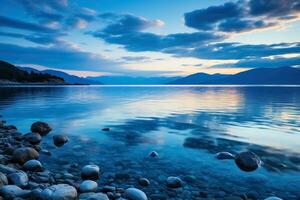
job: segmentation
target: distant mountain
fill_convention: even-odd
[[[65,84],[64,79],[56,76],[45,73],[44,74],[35,72],[29,72],[22,70],[15,66],[9,63],[4,61],[0,61],[0,82],[1,84],[22,83],[31,83],[52,84]]]
[[[56,70],[52,70],[48,69],[49,70],[44,70],[40,71],[36,69],[28,67],[19,67],[19,69],[22,69],[28,72],[34,72],[46,74],[49,74],[60,77],[64,79],[66,83],[71,84],[88,84],[97,85],[102,84],[102,83],[85,78],[80,77],[73,75],[71,75],[67,73],[60,71]]]
[[[121,76],[100,76],[98,77],[87,77],[87,78],[95,81],[99,81],[107,85],[151,85],[166,84],[177,79],[182,78],[180,77],[141,77]]]
[[[261,84],[272,85],[272,84],[277,85],[291,85],[296,84],[294,85],[300,84],[300,68],[288,67],[282,67],[280,68],[257,68],[242,72],[232,75],[226,75],[216,74],[212,75],[200,73],[201,74],[194,74],[171,82],[168,84],[223,84],[227,85],[231,84],[236,85],[257,85]]]

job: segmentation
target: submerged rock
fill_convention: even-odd
[[[23,166],[24,170],[30,171],[39,172],[43,171],[43,167],[41,163],[37,160],[30,160],[26,162]]]
[[[236,155],[235,160],[236,165],[242,170],[248,172],[254,171],[255,170],[259,167],[260,161],[260,160],[257,155],[252,152],[248,151],[244,152],[242,152]]]
[[[87,180],[83,181],[80,185],[80,189],[79,189],[81,193],[91,192],[95,192],[97,190],[98,184],[94,181],[90,180]]]
[[[0,172],[0,189],[3,185],[7,185],[8,184],[8,180],[5,174],[4,174]]]
[[[84,180],[95,180],[99,179],[100,169],[97,165],[87,165],[83,167],[81,173],[81,178]]]
[[[63,135],[54,135],[53,137],[53,141],[55,145],[55,146],[60,147],[62,146],[69,141],[68,137]]]
[[[144,178],[139,178],[138,183],[142,186],[146,187],[146,186],[150,185],[150,181],[148,179]]]
[[[126,198],[128,198],[130,200],[147,200],[147,198],[146,194],[142,191],[136,188],[129,188],[125,190],[125,194]]]
[[[29,195],[30,193],[30,191],[28,190],[23,190],[19,187],[15,185],[6,185],[2,187],[1,187],[0,191],[0,195],[5,199],[7,200],[11,200],[17,197],[21,197],[25,196],[24,197]]]
[[[155,151],[151,151],[153,152],[150,152],[148,156],[154,158],[154,157],[158,157],[158,153]]]
[[[59,184],[57,185],[53,185],[48,188],[43,190],[40,195],[43,199],[48,200],[73,200],[77,199],[77,193],[76,189],[72,186],[65,184]]]
[[[31,131],[35,133],[38,133],[43,136],[48,134],[52,129],[51,128],[47,123],[38,121],[38,122],[33,123],[31,127]]]
[[[110,128],[103,128],[102,131],[110,131]]]
[[[232,154],[228,152],[220,152],[216,154],[216,158],[220,160],[231,159],[235,159],[235,156]]]
[[[24,139],[28,142],[33,145],[36,145],[40,143],[42,139],[41,135],[37,133],[28,133],[24,135]]]
[[[35,149],[28,147],[22,147],[20,148],[19,148],[15,150],[14,150],[12,159],[16,162],[19,162],[17,163],[22,164],[28,161],[28,160],[37,159],[38,159],[39,155],[39,154]]]
[[[26,187],[28,183],[29,180],[27,174],[25,172],[22,171],[18,172],[9,174],[7,178],[8,178],[9,183],[17,186],[21,188]]]
[[[171,188],[177,188],[181,187],[182,183],[182,180],[180,178],[176,177],[168,177],[166,183],[167,181],[167,186]]]

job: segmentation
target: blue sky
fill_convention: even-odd
[[[64,0],[0,0],[0,59],[19,65],[35,67],[39,69],[48,68],[58,69],[81,76],[112,75],[147,76],[171,76],[186,75],[198,72],[215,73],[234,73],[252,68],[265,67],[299,66],[300,62],[300,0],[246,0],[234,1],[212,0],[191,0],[187,1],[181,0],[168,1],[164,0],[77,0],[72,1]]]

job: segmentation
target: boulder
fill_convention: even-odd
[[[260,164],[260,160],[258,156],[252,152],[248,151],[244,152],[242,152],[236,155],[235,160],[236,165],[242,170],[248,172],[250,172],[256,170],[259,166]]]
[[[27,171],[38,172],[39,172],[43,171],[43,167],[41,163],[37,160],[30,160],[28,161],[23,165],[23,169]]]
[[[53,141],[55,145],[55,146],[60,147],[62,146],[69,141],[68,137],[63,135],[54,135],[53,137]]]
[[[38,159],[39,155],[39,154],[35,149],[28,147],[22,147],[20,148],[19,148],[15,150],[14,150],[12,158],[14,161],[20,164],[23,164],[29,160],[36,159]]]
[[[0,191],[0,195],[6,200],[12,200],[17,197],[24,197],[29,195],[30,193],[30,191],[28,190],[23,190],[19,187],[15,185],[6,185],[2,187],[1,187]]]
[[[109,200],[108,196],[106,194],[102,193],[94,193],[90,192],[92,193],[83,193],[79,195],[79,200]]]
[[[26,173],[22,171],[14,173],[12,173],[7,176],[9,177],[7,177],[10,184],[15,185],[21,188],[22,188],[26,187],[29,181],[28,177]]]
[[[41,136],[45,136],[46,135],[52,130],[50,126],[47,123],[38,121],[34,123],[31,126],[31,131],[35,133],[39,133]]]
[[[234,155],[228,152],[220,152],[216,154],[216,158],[220,160],[230,159],[234,159],[235,158]]]
[[[147,200],[147,198],[146,194],[142,191],[136,188],[129,188],[125,190],[125,197],[129,199],[130,200]]]
[[[95,180],[99,179],[100,170],[98,166],[96,165],[87,165],[83,167],[81,171],[81,178],[84,180]]]
[[[72,186],[65,184],[59,184],[57,185],[53,185],[43,190],[40,195],[44,200],[76,200],[77,198],[77,193],[76,189]]]
[[[177,188],[181,187],[182,183],[182,180],[180,178],[171,176],[172,177],[168,177],[166,182],[167,186],[171,188]]]
[[[1,172],[0,173],[0,189],[3,185],[7,185],[8,184],[8,180],[6,176],[6,175]]]
[[[98,184],[94,181],[90,180],[86,180],[84,181],[80,184],[80,189],[79,189],[81,193],[91,192],[95,192],[97,190]]]
[[[28,142],[33,145],[36,145],[40,143],[42,139],[41,135],[37,133],[28,133],[24,135],[24,139]]]

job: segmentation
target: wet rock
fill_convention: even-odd
[[[45,155],[50,156],[52,155],[50,151],[45,149],[42,149],[40,152],[40,153]]]
[[[3,185],[7,185],[8,184],[8,180],[5,174],[4,174],[0,172],[0,189]]]
[[[273,197],[269,197],[264,200],[282,200],[282,199],[274,196]]]
[[[224,200],[244,200],[240,197],[236,196],[232,196],[228,197],[225,197]]]
[[[102,193],[82,193],[81,195],[80,193],[79,200],[109,200],[108,196],[106,194]]]
[[[180,178],[176,177],[168,177],[166,183],[167,181],[167,186],[171,188],[177,188],[181,187],[182,183],[182,180]]]
[[[22,148],[17,148],[19,149],[14,150],[12,159],[16,162],[20,163],[18,164],[23,164],[29,160],[36,159],[38,159],[39,155],[39,154],[35,149],[28,147],[20,147]]]
[[[6,165],[0,164],[0,172],[7,174],[18,172],[18,170],[12,167]]]
[[[259,167],[260,161],[260,160],[257,155],[252,152],[248,151],[244,152],[242,152],[236,155],[235,160],[236,165],[242,170],[248,172],[254,171],[255,170]]]
[[[138,183],[142,186],[146,187],[146,186],[150,185],[150,181],[148,179],[144,178],[139,178]]]
[[[47,123],[38,121],[38,122],[33,123],[31,127],[31,131],[35,133],[39,133],[41,136],[45,136],[46,135],[52,130],[50,126]]]
[[[125,194],[126,198],[128,198],[130,200],[147,200],[147,198],[146,194],[142,191],[136,188],[129,188],[125,190]]]
[[[102,190],[104,193],[111,192],[115,192],[116,191],[116,187],[112,186],[104,186]]]
[[[220,160],[230,159],[234,159],[235,158],[234,155],[230,154],[232,153],[226,152],[220,152],[216,154],[216,158]]]
[[[81,171],[81,178],[84,180],[95,180],[99,179],[100,170],[98,166],[96,165],[87,165],[83,167]]]
[[[155,151],[151,151],[153,152],[150,152],[148,156],[153,158],[158,157],[158,153]]]
[[[72,186],[65,184],[60,184],[56,185],[53,185],[42,191],[41,192],[41,196],[46,200],[73,200],[77,199],[77,193],[76,189]]]
[[[17,186],[21,188],[23,188],[27,186],[29,180],[27,174],[24,172],[21,171],[19,172],[9,174],[7,178],[8,178],[9,183]]]
[[[102,131],[110,131],[110,128],[103,128]]]
[[[53,141],[55,145],[55,146],[60,147],[62,146],[69,141],[68,137],[63,135],[54,135],[53,137]]]
[[[23,190],[19,187],[15,185],[4,185],[6,186],[1,187],[0,191],[0,195],[5,199],[7,200],[11,200],[15,198],[16,197],[21,197],[25,196],[24,197],[29,195],[30,193],[31,192],[27,190]]]
[[[36,133],[28,133],[24,135],[24,139],[28,142],[33,145],[39,144],[41,142],[42,138],[40,134]]]
[[[37,160],[31,160],[27,161],[23,166],[23,169],[27,171],[39,172],[43,171],[43,167],[41,163]]]
[[[80,185],[80,192],[82,193],[91,192],[95,192],[97,190],[98,184],[94,181],[90,180],[87,180],[83,181]]]

